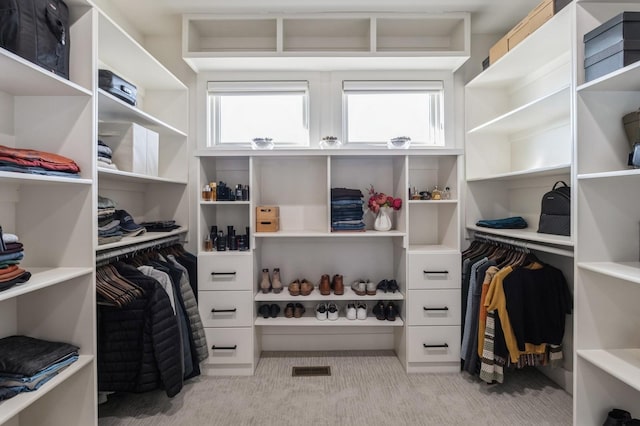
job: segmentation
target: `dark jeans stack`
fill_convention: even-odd
[[[120,241],[123,237],[123,233],[120,228],[120,221],[116,219],[115,215],[116,213],[115,202],[108,198],[98,196],[98,245]]]
[[[24,255],[24,251],[23,244],[19,242],[17,236],[10,234],[4,235],[0,226],[0,291],[6,290],[14,286],[28,281],[31,277],[31,273],[18,266]]]
[[[25,336],[16,335],[0,339],[0,400],[8,399],[21,392],[28,392],[37,390],[45,383],[55,376],[58,372],[78,359],[78,347],[67,343],[46,341]]]
[[[331,188],[331,225],[332,231],[365,231],[365,226],[363,219],[363,194],[359,189],[337,188]]]

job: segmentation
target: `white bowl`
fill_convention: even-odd
[[[401,136],[403,137],[396,137],[389,140],[387,144],[388,148],[397,149],[405,149],[409,147],[411,142],[411,138],[409,137]]]
[[[252,141],[251,145],[253,149],[272,149],[274,148],[274,144],[272,139],[270,138],[253,138]]]

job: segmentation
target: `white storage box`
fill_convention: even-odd
[[[158,176],[159,134],[153,131],[135,123],[100,123],[100,129],[99,133],[100,137],[113,150],[112,160],[119,170],[142,174],[152,176]]]

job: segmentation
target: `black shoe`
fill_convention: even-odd
[[[603,425],[604,426],[619,426],[626,425],[628,421],[632,420],[631,416],[629,412],[621,409],[614,408],[609,412],[607,417]]]
[[[386,309],[384,303],[380,301],[373,307],[372,312],[376,317],[379,320],[384,320],[386,319],[385,314]]]
[[[389,321],[394,321],[396,320],[396,316],[399,315],[399,314],[398,310],[396,306],[393,302],[389,302],[385,310],[385,318]]]
[[[395,279],[388,281],[388,290],[393,293],[394,293],[397,291],[399,291],[399,287]]]
[[[389,283],[386,279],[382,279],[377,285],[377,290],[383,291],[385,293],[387,292]]]
[[[264,318],[269,318],[270,314],[270,309],[269,305],[265,304],[264,304],[260,306],[258,311],[263,317]]]
[[[269,307],[269,312],[271,317],[273,318],[277,317],[278,313],[280,312],[280,308],[279,305],[275,304],[271,304]]]

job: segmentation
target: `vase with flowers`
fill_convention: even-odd
[[[371,212],[376,215],[374,223],[374,229],[378,231],[388,231],[392,229],[393,225],[390,212],[399,210],[402,206],[402,198],[395,198],[384,193],[377,193],[372,184],[369,189],[369,194],[368,207]]]

